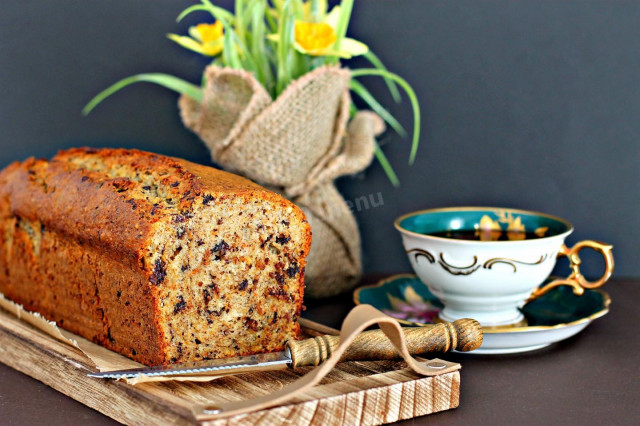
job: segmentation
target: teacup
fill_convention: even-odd
[[[521,210],[483,207],[455,207],[419,211],[403,215],[395,221],[395,226],[401,233],[404,246],[413,268],[421,280],[445,306],[439,315],[441,319],[450,322],[462,318],[474,318],[485,326],[502,326],[523,323],[524,318],[519,309],[527,301],[538,297],[557,286],[570,285],[575,294],[581,295],[585,290],[601,286],[611,277],[614,267],[611,245],[589,240],[582,241],[568,249],[564,244],[565,239],[573,230],[572,225],[565,220],[545,214]],[[579,251],[587,246],[601,253],[605,261],[605,271],[602,277],[594,282],[587,281],[580,272]],[[543,287],[538,287],[549,277],[559,255],[568,257],[572,273],[565,279],[555,280]]]

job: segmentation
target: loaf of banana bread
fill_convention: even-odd
[[[181,160],[135,150],[78,148],[61,152],[51,160],[32,159],[12,164],[0,172],[0,293],[57,323],[61,327],[149,366],[282,350],[287,340],[297,338],[300,330],[297,321],[302,309],[305,259],[311,245],[311,231],[303,212],[288,200],[241,177]]]

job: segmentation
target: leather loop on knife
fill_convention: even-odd
[[[352,310],[344,320],[340,334],[340,344],[331,357],[308,373],[280,390],[264,396],[248,400],[206,404],[194,407],[193,411],[197,421],[211,420],[223,417],[242,414],[271,407],[285,402],[302,393],[320,382],[336,365],[347,348],[360,333],[372,325],[377,324],[402,356],[410,368],[419,374],[427,376],[439,375],[460,369],[460,365],[440,360],[433,360],[427,363],[419,361],[410,355],[407,347],[402,329],[396,320],[387,316],[370,305],[359,305]]]

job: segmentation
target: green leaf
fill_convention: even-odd
[[[375,112],[382,118],[399,134],[403,137],[406,136],[406,131],[402,126],[375,98],[362,84],[355,80],[351,80],[350,84],[351,90],[366,102],[372,109]]]
[[[353,118],[358,111],[357,107],[351,102],[349,106],[349,117],[350,119]]]
[[[276,91],[274,99],[281,93],[291,80],[294,66],[293,60],[294,46],[293,48],[294,38],[294,17],[291,11],[291,0],[286,0],[283,4],[280,13],[280,20],[278,32],[279,38],[277,49],[278,60],[277,65],[277,80]]]
[[[327,0],[311,0],[310,7],[310,12],[311,18],[313,22],[321,22],[326,14],[328,8],[328,4]]]
[[[243,12],[243,20],[246,24],[247,30],[247,38],[251,38],[255,30],[255,23],[256,19],[262,20],[264,26],[266,4],[264,0],[249,0]],[[246,43],[250,44],[252,42],[249,40],[245,40]]]
[[[208,12],[209,10],[208,8],[203,5],[197,4],[199,5],[194,5],[189,7],[181,12],[176,19],[176,22],[180,22],[185,17],[194,12],[199,11],[204,11]]]
[[[297,79],[308,73],[311,69],[311,61],[310,56],[296,51],[294,54],[294,71],[292,75],[292,79]]]
[[[256,62],[252,56],[251,51],[243,41],[239,39],[238,35],[234,31],[230,31],[229,34],[230,34],[229,39],[233,42],[232,46],[233,48],[232,53],[233,55],[240,65],[240,68],[249,71],[256,73],[257,67]]]
[[[244,21],[244,9],[245,7],[244,0],[235,0],[235,12],[236,20],[234,28],[238,38],[242,43],[246,43],[245,34],[246,25]]]
[[[416,95],[412,87],[408,82],[398,75],[385,70],[371,69],[358,69],[351,72],[353,78],[365,76],[380,76],[395,81],[407,94],[410,100],[413,110],[414,124],[413,137],[410,155],[409,164],[412,165],[415,161],[416,156],[419,143],[420,131],[420,106]]]
[[[208,0],[201,0],[207,11],[208,11],[217,19],[221,19],[219,18],[225,19],[230,22],[233,22],[234,16],[232,13],[223,8],[214,5]]]
[[[233,42],[232,37],[234,36],[234,32],[232,27],[229,22],[225,19],[218,18],[223,24],[224,29],[223,42],[223,47],[222,56],[224,64],[229,67],[236,69],[241,69],[242,65],[238,54],[236,46]]]
[[[293,12],[295,19],[304,19],[304,8],[303,1],[301,0],[294,0],[292,1],[293,5]]]
[[[375,151],[374,151],[376,159],[378,160],[388,178],[394,187],[400,187],[400,182],[396,174],[384,153],[383,152],[380,147],[376,141]]]
[[[370,50],[363,55],[376,69],[381,70],[388,71],[380,59]],[[385,82],[395,102],[398,103],[402,100],[398,89],[396,84],[391,79],[385,78]]]
[[[256,62],[256,74],[259,80],[268,91],[271,86],[273,78],[269,62],[269,53],[265,44],[266,23],[264,18],[266,5],[262,0],[255,0],[247,7],[247,12],[250,12],[251,24],[251,49],[253,57]]]
[[[336,29],[337,40],[335,46],[336,50],[340,50],[342,40],[345,38],[350,20],[354,2],[354,0],[342,0],[340,4],[340,17]]]
[[[331,62],[329,62],[330,58],[322,56],[311,57],[311,55],[309,58],[311,63],[310,64],[310,69],[312,70],[328,64]]]
[[[176,77],[170,75],[155,73],[139,74],[120,80],[94,97],[82,110],[82,114],[86,116],[100,103],[109,96],[127,86],[139,82],[147,82],[156,84],[192,98],[200,104],[202,101],[202,89],[197,86]]]
[[[269,27],[269,30],[273,33],[277,33],[278,29],[277,18],[277,12],[273,9],[267,7],[266,11],[265,16],[266,21]]]

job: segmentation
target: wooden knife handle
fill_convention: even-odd
[[[413,355],[419,355],[430,352],[446,352],[451,350],[470,351],[479,347],[482,343],[483,334],[481,325],[474,319],[461,319],[451,323],[446,322],[418,327],[407,327],[403,329],[406,342],[409,352]],[[399,354],[393,345],[381,330],[370,330],[359,334],[339,361],[368,360],[379,360],[400,358]],[[286,343],[291,355],[293,368],[313,365],[317,365],[329,358],[340,342],[339,336],[324,335],[318,337],[297,341],[291,341]]]

